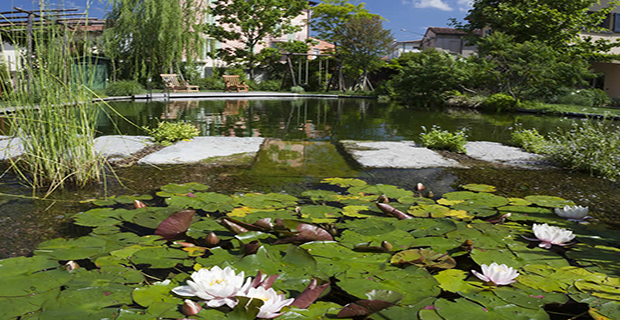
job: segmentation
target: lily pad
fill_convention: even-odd
[[[291,196],[277,193],[261,194],[256,194],[252,193],[250,194],[245,194],[243,197],[239,196],[234,196],[235,200],[241,205],[259,209],[276,208],[283,208],[295,206],[297,203],[298,198]]]
[[[410,249],[408,250],[401,251],[392,256],[390,263],[401,266],[406,265],[415,265],[422,268],[431,268],[450,269],[456,267],[456,261],[445,253],[440,253],[427,249]]]
[[[559,197],[551,196],[547,196],[537,195],[535,196],[529,196],[525,197],[525,200],[542,207],[556,208],[563,207],[567,205],[572,206],[576,205],[573,201],[567,200]]]
[[[351,194],[357,194],[374,195],[379,196],[385,194],[387,198],[393,199],[397,199],[405,197],[412,197],[414,192],[407,190],[391,185],[376,184],[378,185],[370,185],[359,187],[352,187],[347,190]]]
[[[497,187],[493,186],[484,184],[467,184],[460,187],[464,188],[463,189],[471,191],[480,192],[495,192]]]
[[[89,236],[76,239],[64,239],[60,238],[42,242],[35,251],[35,255],[47,256],[57,260],[76,260],[90,258],[105,253],[106,245],[107,243],[104,239]]]
[[[325,183],[333,185],[335,185],[346,188],[349,187],[361,187],[366,185],[367,184],[365,181],[357,179],[337,178],[326,178],[321,181],[321,183]]]

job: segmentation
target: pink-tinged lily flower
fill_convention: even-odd
[[[201,299],[204,299],[209,307],[218,307],[226,305],[232,308],[238,303],[236,296],[244,295],[250,286],[253,279],[249,278],[244,282],[244,271],[236,275],[234,270],[229,267],[222,269],[217,266],[215,266],[210,269],[201,269],[191,275],[192,280],[187,280],[187,286],[176,287],[172,291],[181,296],[195,296]]]
[[[536,239],[529,238],[525,237],[524,238],[531,241],[541,241],[539,247],[547,249],[550,249],[552,245],[556,245],[561,246],[570,245],[566,242],[573,240],[576,236],[569,230],[549,225],[545,223],[546,224],[534,224],[532,228],[533,232],[536,237]]]
[[[582,222],[586,219],[593,217],[588,216],[589,208],[581,206],[571,206],[567,205],[562,208],[555,208],[555,213],[560,217],[568,219],[569,221]]]
[[[494,262],[489,265],[481,264],[482,274],[472,269],[472,273],[481,280],[485,282],[490,283],[497,286],[502,285],[508,285],[512,283],[516,282],[515,278],[519,276],[519,274],[516,270],[504,264],[500,265]]]
[[[260,308],[260,310],[257,316],[259,318],[266,319],[270,319],[275,318],[281,315],[280,310],[283,308],[292,304],[294,300],[293,298],[285,299],[285,294],[279,294],[272,288],[266,289],[260,286],[255,288],[250,287],[244,296],[249,298],[262,300],[263,304]]]

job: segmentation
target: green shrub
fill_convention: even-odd
[[[423,146],[433,149],[446,150],[461,153],[466,153],[465,146],[467,142],[467,129],[462,129],[453,133],[446,130],[442,130],[437,126],[433,126],[430,131],[427,131],[425,127],[423,127],[424,131],[420,136]]]
[[[107,87],[105,91],[108,96],[132,96],[138,94],[144,93],[146,92],[145,88],[141,84],[136,81],[122,80],[124,81],[118,81],[110,83]]]
[[[548,144],[544,137],[535,129],[525,129],[518,127],[511,132],[511,138],[513,143],[518,146],[522,148],[526,151],[540,154],[544,153]]]
[[[210,76],[212,77],[207,77],[198,79],[194,81],[193,82],[192,84],[200,86],[201,91],[202,90],[224,90],[225,86],[225,83],[223,78],[218,76]]]
[[[299,86],[293,86],[295,87],[291,87],[291,89],[290,89],[292,93],[298,93],[300,94],[305,92],[305,89],[303,87]]]
[[[546,157],[551,161],[561,166],[569,169],[588,172],[593,175],[599,176],[613,180],[617,180],[620,174],[620,169],[617,165],[620,161],[620,136],[618,133],[618,127],[608,122],[604,122],[587,120],[581,125],[575,125],[569,130],[559,130],[548,135],[548,146],[545,150]]]
[[[280,91],[281,85],[281,81],[277,80],[266,80],[259,82],[256,86],[256,90],[263,91]]]
[[[576,105],[588,107],[603,107],[609,105],[611,105],[612,101],[603,90],[591,88],[591,89],[570,90],[566,89],[561,91],[561,94],[552,100],[553,103],[571,105]]]
[[[175,142],[188,139],[191,139],[195,137],[199,134],[199,130],[193,125],[189,123],[179,122],[160,122],[157,128],[153,129],[143,127],[144,130],[148,132],[155,142],[159,143],[166,146],[170,145]]]
[[[485,99],[483,104],[485,108],[497,111],[502,111],[513,110],[517,108],[518,104],[518,100],[509,95],[501,93],[497,93],[490,96]]]

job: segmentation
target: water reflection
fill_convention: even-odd
[[[507,143],[510,139],[510,127],[520,123],[526,128],[535,128],[544,133],[567,127],[582,120],[540,116],[527,114],[486,114],[471,110],[428,110],[412,109],[393,103],[383,103],[373,100],[349,99],[244,99],[238,100],[216,99],[212,100],[173,101],[168,103],[160,102],[117,102],[110,104],[116,112],[100,118],[98,128],[102,134],[116,134],[120,133],[133,135],[142,134],[141,126],[155,127],[159,121],[182,121],[194,123],[204,136],[264,137],[287,140],[336,141],[345,139],[364,140],[418,140],[423,127],[430,128],[433,124],[450,131],[466,128],[470,129],[469,140],[480,140]],[[126,118],[135,125],[121,119]]]

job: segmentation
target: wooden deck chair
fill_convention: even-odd
[[[190,85],[185,81],[180,83],[177,74],[160,74],[161,77],[167,91],[172,91],[173,93],[182,92],[188,92],[186,93],[195,92],[199,92],[199,86],[195,85]]]
[[[249,92],[249,86],[244,82],[246,81],[240,81],[238,75],[224,75],[222,76],[224,79],[225,83],[225,87],[224,92],[235,90],[238,92],[244,91],[245,92]]]

